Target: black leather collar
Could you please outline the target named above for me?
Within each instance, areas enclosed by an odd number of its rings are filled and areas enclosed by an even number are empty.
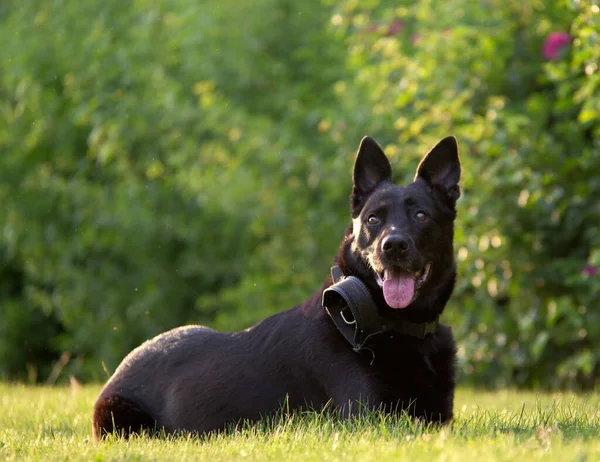
[[[439,316],[433,321],[426,323],[416,323],[399,319],[387,319],[380,316],[376,305],[366,285],[359,279],[353,276],[344,276],[340,268],[334,265],[331,270],[334,284],[323,292],[322,304],[340,332],[351,345],[354,351],[369,350],[370,341],[377,335],[393,330],[399,334],[408,335],[422,339],[436,331],[439,323]]]

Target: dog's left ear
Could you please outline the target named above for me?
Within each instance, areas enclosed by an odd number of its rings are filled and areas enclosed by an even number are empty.
[[[366,136],[361,140],[354,166],[353,175],[353,186],[351,198],[351,206],[353,219],[359,214],[366,200],[379,184],[386,180],[391,181],[392,173],[390,162],[380,147],[372,138]]]
[[[420,178],[434,188],[440,188],[453,203],[460,197],[460,188],[458,184],[460,179],[461,169],[458,151],[457,141],[455,137],[449,136],[440,141],[422,160],[418,166],[415,181]]]

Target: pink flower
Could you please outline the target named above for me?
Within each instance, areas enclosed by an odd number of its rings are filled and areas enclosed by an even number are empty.
[[[562,49],[570,44],[571,39],[569,34],[565,32],[551,32],[548,36],[543,46],[542,51],[545,58],[551,60],[556,60],[560,57],[560,52]]]
[[[372,23],[367,26],[366,31],[369,33],[374,33],[378,31],[379,27],[376,23]]]
[[[388,28],[387,35],[389,36],[393,36],[398,34],[402,32],[404,28],[404,23],[402,20],[395,18],[390,24]]]
[[[585,265],[582,270],[582,274],[589,277],[593,277],[597,275],[597,268],[591,265]]]

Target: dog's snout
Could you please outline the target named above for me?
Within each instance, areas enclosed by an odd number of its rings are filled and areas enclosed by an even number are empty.
[[[395,234],[386,237],[382,242],[382,249],[385,253],[389,254],[400,253],[405,252],[408,248],[408,241],[404,237],[400,235]]]

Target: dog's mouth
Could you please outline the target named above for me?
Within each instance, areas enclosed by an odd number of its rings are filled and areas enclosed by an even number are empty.
[[[388,268],[381,272],[376,272],[377,276],[377,282],[383,290],[383,294],[386,302],[391,308],[399,309],[407,307],[418,295],[418,290],[427,280],[431,271],[431,264],[427,262],[421,270],[414,272],[398,266],[393,266]]]

